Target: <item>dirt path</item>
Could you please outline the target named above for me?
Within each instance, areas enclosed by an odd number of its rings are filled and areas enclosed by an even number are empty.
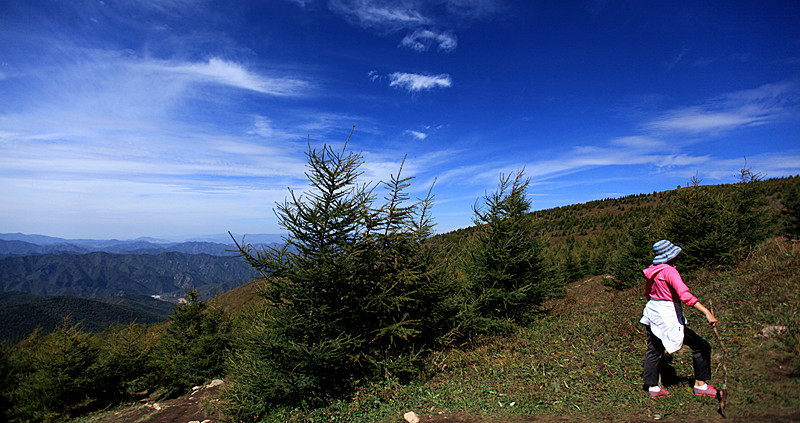
[[[219,396],[219,385],[212,384],[195,390],[178,398],[160,401],[142,403],[130,406],[114,412],[107,413],[97,419],[90,420],[94,423],[187,423],[191,422],[208,423],[216,423],[220,421],[218,413],[213,412],[209,414],[205,411],[210,408],[209,403]]]
[[[109,412],[96,419],[92,419],[91,423],[217,423],[221,421],[220,416],[216,413],[207,414],[205,410],[210,408],[209,403],[219,396],[219,386],[207,386],[175,399],[138,404],[113,412]],[[731,415],[726,419],[717,419],[721,421],[735,423],[756,422],[785,423],[800,422],[800,411],[791,414],[759,415],[755,414],[737,415]],[[498,422],[497,420],[485,419],[479,416],[460,413],[431,415],[422,413],[420,417],[420,423],[475,423]],[[585,421],[603,421],[608,419],[600,417],[581,419],[577,419],[573,416],[523,416],[510,420],[506,420],[502,423],[575,423]],[[665,421],[674,422],[697,422],[689,416],[681,416],[675,415]],[[651,422],[653,419],[642,419],[629,423],[646,422]],[[399,413],[396,423],[406,423]]]

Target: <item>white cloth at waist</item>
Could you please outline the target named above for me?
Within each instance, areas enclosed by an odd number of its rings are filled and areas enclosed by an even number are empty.
[[[684,340],[684,328],[686,321],[682,311],[682,304],[679,302],[651,299],[647,303],[643,311],[643,316],[640,321],[642,324],[650,326],[652,333],[660,339],[667,352],[671,354],[681,348]]]

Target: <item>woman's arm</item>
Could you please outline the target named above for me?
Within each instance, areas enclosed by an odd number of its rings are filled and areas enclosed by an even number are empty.
[[[704,306],[698,301],[692,306],[696,309],[703,313],[706,317],[710,326],[715,327],[718,321],[712,313]]]

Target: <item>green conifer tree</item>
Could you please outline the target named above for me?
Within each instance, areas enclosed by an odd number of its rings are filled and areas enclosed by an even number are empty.
[[[188,388],[205,382],[222,375],[229,348],[229,323],[223,309],[210,307],[199,299],[198,291],[192,290],[187,293],[186,302],[177,306],[170,317],[170,321],[166,328],[156,354],[157,364],[160,370],[158,383],[171,394],[181,393]],[[137,359],[134,354],[130,359]]]
[[[157,376],[160,372],[157,366],[156,349],[157,342],[156,338],[146,326],[132,323],[126,325],[120,325],[109,328],[97,336],[99,351],[96,367],[96,371],[101,382],[102,391],[100,395],[105,403],[115,403],[123,401],[131,397],[133,393],[155,388],[157,384]]]
[[[739,245],[736,235],[737,230],[731,204],[720,194],[698,184],[682,189],[670,204],[664,222],[664,233],[666,237],[683,248],[681,263],[681,270],[693,270],[704,266],[730,263],[734,258]]]
[[[518,319],[530,313],[533,306],[542,302],[551,292],[540,255],[542,248],[541,242],[534,236],[535,228],[529,215],[530,203],[526,195],[529,182],[522,170],[513,175],[501,175],[498,189],[484,197],[483,204],[473,206],[474,222],[480,228],[473,253],[473,264],[471,270],[473,290],[477,315],[486,324],[496,323],[505,319]]]
[[[386,185],[385,203],[375,207],[374,186],[359,182],[363,160],[360,154],[349,152],[344,148],[338,151],[327,145],[318,150],[309,147],[307,176],[312,188],[302,196],[290,190],[290,198],[277,206],[278,219],[289,235],[283,248],[256,249],[244,243],[239,245],[241,256],[269,281],[263,293],[268,308],[257,312],[232,361],[227,413],[239,419],[259,418],[272,409],[285,405],[316,406],[347,393],[361,381],[407,373],[415,353],[437,336],[431,332],[440,326],[427,324],[438,299],[424,296],[437,293],[420,241],[431,234],[430,209],[431,196],[408,205],[409,179],[396,174]]]
[[[11,414],[12,404],[11,396],[14,388],[17,384],[17,376],[18,372],[13,363],[13,358],[14,352],[11,346],[4,343],[0,343],[0,421],[11,421]]]
[[[785,225],[785,230],[788,236],[795,239],[800,238],[800,184],[797,183],[797,177],[790,180],[790,185],[782,195],[781,197],[781,201],[784,206],[783,214]]]
[[[97,401],[98,379],[95,366],[98,350],[92,343],[89,335],[81,331],[78,325],[65,318],[62,324],[54,331],[41,339],[29,343],[26,360],[28,365],[19,378],[19,384],[13,394],[14,409],[12,413],[13,420],[32,421],[50,421],[61,417],[79,413],[95,406]]]
[[[622,234],[623,241],[613,254],[613,263],[611,267],[611,273],[614,279],[608,279],[603,283],[617,289],[625,289],[637,285],[643,281],[643,275],[642,270],[648,267],[652,262],[652,235],[650,234],[651,222],[641,219],[635,219],[627,233]]]

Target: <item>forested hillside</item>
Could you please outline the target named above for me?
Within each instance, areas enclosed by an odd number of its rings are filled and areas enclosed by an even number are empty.
[[[759,180],[747,184],[692,186],[669,191],[607,199],[533,212],[529,216],[535,229],[531,235],[545,242],[542,253],[553,275],[565,281],[571,281],[587,276],[609,273],[620,279],[619,283],[628,284],[631,278],[638,278],[638,273],[629,271],[637,268],[650,253],[650,241],[659,234],[669,233],[668,220],[681,205],[692,204],[712,209],[705,215],[689,216],[689,220],[702,218],[705,222],[679,222],[688,228],[699,223],[721,227],[729,226],[727,237],[736,231],[744,231],[763,240],[767,235],[788,231],[797,235],[796,223],[800,190],[800,176]],[[480,228],[472,227],[434,236],[430,241],[442,255],[441,260],[460,260],[469,257],[471,241]],[[753,209],[745,219],[758,219],[758,225],[750,225],[750,220],[737,222],[734,211],[749,210]],[[638,263],[631,262],[637,255]],[[701,197],[693,196],[697,192],[701,193]],[[745,227],[734,227],[737,223]]]
[[[176,304],[145,296],[131,295],[91,299],[69,296],[42,297],[20,292],[9,293],[0,293],[0,342],[17,342],[27,337],[35,330],[40,330],[42,334],[51,333],[57,326],[65,324],[65,319],[73,324],[79,324],[82,331],[97,333],[117,324],[137,323],[145,325],[166,321]]]
[[[0,291],[21,291],[44,296],[68,295],[92,298],[125,294],[160,295],[164,298],[181,298],[188,290],[199,289],[212,294],[216,290],[223,292],[250,280],[255,276],[255,272],[235,257],[214,256],[206,254],[188,254],[173,252],[157,254],[115,254],[96,252],[87,254],[45,254],[0,259]]]

